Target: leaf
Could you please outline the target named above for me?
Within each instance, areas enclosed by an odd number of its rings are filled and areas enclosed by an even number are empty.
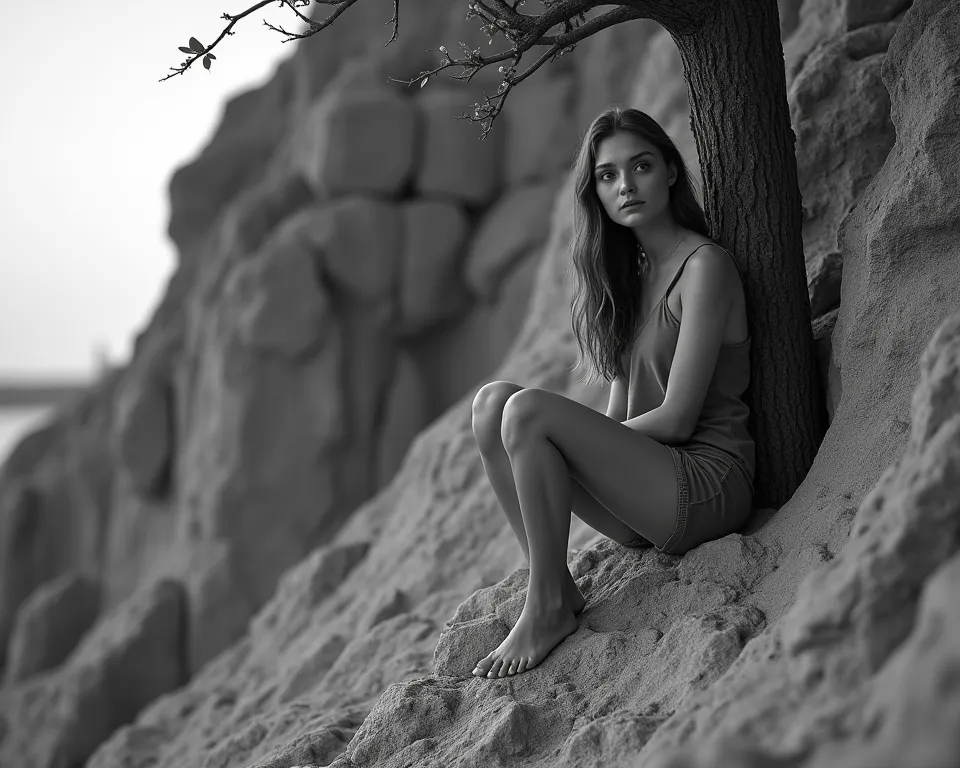
[[[204,50],[204,46],[194,37],[190,37],[189,44],[192,50],[197,53],[202,53]]]
[[[193,54],[196,52],[189,48],[181,46],[180,45],[179,50],[182,52],[189,54]]]
[[[424,77],[420,84],[420,87],[423,88],[427,83],[429,79],[429,77]]]
[[[211,62],[209,56],[205,56],[203,59],[203,64],[205,68],[209,70],[211,66]]]
[[[216,57],[214,54],[210,53],[208,53],[207,56],[212,59],[216,59]]]

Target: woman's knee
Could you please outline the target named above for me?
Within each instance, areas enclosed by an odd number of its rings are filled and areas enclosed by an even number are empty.
[[[500,436],[503,446],[509,453],[511,449],[526,441],[526,439],[537,431],[537,425],[540,419],[542,390],[531,388],[518,393],[509,398],[503,409],[500,424]]]
[[[487,384],[480,388],[473,401],[472,412],[473,431],[482,449],[487,444],[500,440],[502,412],[507,401],[512,395],[524,389],[518,385],[505,381],[496,381]]]

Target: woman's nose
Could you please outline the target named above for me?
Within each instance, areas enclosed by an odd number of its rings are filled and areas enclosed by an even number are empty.
[[[631,179],[624,178],[621,183],[620,190],[620,194],[626,194],[630,192],[634,191],[634,186]]]

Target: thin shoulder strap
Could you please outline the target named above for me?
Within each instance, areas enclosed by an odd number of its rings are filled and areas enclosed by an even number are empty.
[[[713,243],[703,243],[692,251],[684,260],[664,293],[664,298],[668,295],[679,278],[689,258],[698,250],[705,245],[710,245]]]

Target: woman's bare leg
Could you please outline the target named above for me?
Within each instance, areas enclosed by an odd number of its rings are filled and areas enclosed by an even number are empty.
[[[521,547],[529,567],[529,548],[511,463],[502,441],[502,413],[507,400],[524,388],[510,382],[498,381],[486,385],[477,393],[473,405],[473,428],[484,468],[496,495]],[[638,537],[637,533],[611,513],[590,494],[576,478],[572,476],[571,491],[571,511],[595,530],[615,541],[624,543]],[[576,615],[582,611],[585,601],[568,568],[565,583],[566,594]]]
[[[502,443],[512,469],[521,515],[522,528],[527,541],[530,579],[523,612],[505,641],[477,664],[474,675],[500,677],[524,672],[538,664],[579,625],[565,590],[566,554],[574,478],[597,500],[599,506],[631,533],[638,532],[653,543],[667,541],[675,529],[678,493],[669,449],[656,441],[561,395],[540,389],[528,389],[513,393],[501,412]]]
[[[518,673],[535,666],[557,645],[576,630],[579,624],[564,586],[569,572],[566,566],[566,547],[569,535],[572,479],[563,457],[552,443],[527,427],[523,417],[505,415],[503,421],[503,443],[513,470],[523,523],[528,539],[530,571],[525,602],[519,618],[505,640],[475,667],[473,675],[494,678]]]
[[[485,471],[503,510],[514,532],[529,567],[529,547],[510,461],[502,442],[501,431],[502,412],[508,398],[523,388],[508,382],[495,382],[482,387],[473,401],[473,429]],[[583,610],[585,600],[570,572],[567,568],[563,588],[576,614]]]

